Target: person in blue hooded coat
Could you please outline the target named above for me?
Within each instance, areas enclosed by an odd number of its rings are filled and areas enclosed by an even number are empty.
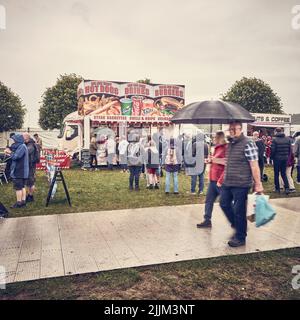
[[[23,135],[19,134],[15,134],[12,138],[14,142],[10,147],[5,150],[6,153],[10,155],[12,161],[11,166],[11,172],[10,174],[13,181],[13,186],[16,192],[17,202],[10,208],[21,208],[26,206],[26,191],[25,187],[26,179],[28,179],[29,173],[29,163],[28,150],[24,142]]]

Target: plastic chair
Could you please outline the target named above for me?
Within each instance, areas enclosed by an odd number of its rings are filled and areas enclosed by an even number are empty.
[[[5,173],[6,167],[6,163],[0,163],[0,181],[1,185],[3,185],[2,178],[3,176],[6,182],[7,184],[8,182],[8,180]]]

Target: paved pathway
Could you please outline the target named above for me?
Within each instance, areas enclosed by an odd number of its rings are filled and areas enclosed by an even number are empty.
[[[7,283],[116,269],[203,258],[247,253],[300,246],[300,198],[294,198],[271,201],[278,213],[274,221],[263,227],[257,229],[254,225],[249,223],[249,235],[246,247],[232,249],[227,246],[227,240],[231,236],[232,231],[217,204],[215,207],[212,230],[199,230],[195,226],[202,217],[204,205],[192,205],[168,207],[161,207],[126,210],[94,212],[6,219],[0,222],[0,265],[6,267]]]

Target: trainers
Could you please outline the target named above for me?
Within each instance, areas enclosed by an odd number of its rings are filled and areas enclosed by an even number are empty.
[[[34,199],[33,195],[27,195],[26,200],[26,202],[33,202],[34,200]]]
[[[22,208],[23,207],[22,202],[17,202],[9,208],[12,208],[10,209]]]
[[[285,193],[286,195],[290,194],[290,189],[285,189]]]
[[[197,228],[211,228],[212,226],[211,221],[209,221],[205,220],[205,221],[199,224],[197,224]]]
[[[179,195],[179,192],[174,192],[174,195]]]
[[[202,191],[198,192],[198,195],[203,195],[204,193],[205,192]]]
[[[4,219],[8,217],[8,213],[5,213],[0,215],[0,219]]]
[[[289,192],[292,193],[296,193],[296,189],[290,189]]]
[[[169,195],[169,192],[165,192],[166,195]]]
[[[228,245],[231,247],[238,247],[243,246],[247,243],[246,242],[245,240],[240,240],[235,237],[233,238],[232,239],[228,241]]]
[[[159,189],[159,186],[156,184],[154,187],[154,189]]]
[[[21,205],[23,206],[21,207],[26,207],[26,200],[22,200]]]

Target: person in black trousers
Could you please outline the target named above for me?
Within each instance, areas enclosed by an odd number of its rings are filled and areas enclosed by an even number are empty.
[[[281,128],[275,128],[275,136],[272,141],[271,150],[271,159],[273,160],[274,172],[274,176],[275,192],[280,193],[279,174],[281,175],[283,181],[286,194],[290,193],[289,189],[289,185],[286,173],[287,163],[289,156],[291,148],[291,141],[289,137],[286,137]]]
[[[263,182],[264,164],[265,146],[265,144],[263,140],[259,138],[259,132],[255,131],[254,133],[253,131],[253,139],[258,149],[258,154],[259,158],[258,162],[260,170],[261,175],[261,179]]]

